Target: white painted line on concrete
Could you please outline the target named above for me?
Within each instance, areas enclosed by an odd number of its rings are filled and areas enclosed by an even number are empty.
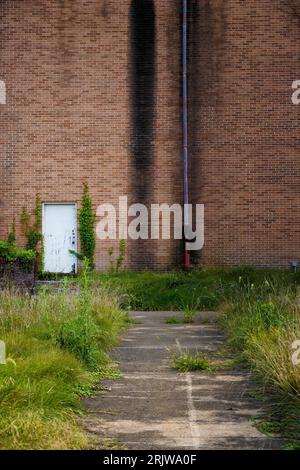
[[[192,376],[188,371],[185,375],[187,386],[187,396],[188,416],[189,424],[191,432],[192,440],[193,445],[192,446],[195,450],[200,448],[201,444],[200,435],[200,431],[197,422],[197,413],[196,409],[194,405],[193,396],[193,389]],[[179,351],[182,355],[182,348],[180,343],[178,339],[176,339],[176,344]]]

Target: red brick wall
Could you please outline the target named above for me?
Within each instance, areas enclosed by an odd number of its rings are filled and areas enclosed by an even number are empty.
[[[299,108],[291,104],[291,83],[300,75],[300,24],[289,5],[289,1],[275,0],[245,1],[231,0],[218,0],[209,2],[199,2],[194,21],[191,68],[193,66],[190,88],[194,114],[191,139],[191,148],[193,163],[193,191],[195,201],[201,200],[206,205],[206,242],[201,259],[204,264],[251,264],[261,266],[287,266],[288,260],[300,257],[300,239],[299,235],[300,219],[300,133]]]
[[[286,1],[190,0],[189,57],[191,183],[192,200],[206,205],[205,248],[196,261],[208,265],[231,265],[244,264],[286,266],[289,259],[300,258],[299,231],[300,166],[299,159],[299,108],[291,104],[291,83],[300,77],[300,25]],[[23,205],[32,210],[36,194],[45,202],[80,202],[83,181],[88,182],[95,206],[105,202],[116,203],[120,195],[128,195],[135,203],[144,166],[136,167],[134,160],[136,129],[134,114],[134,97],[131,0],[9,0],[0,2],[0,79],[5,80],[7,88],[7,105],[0,105],[0,237],[5,237],[13,218],[18,219]],[[151,168],[144,172],[148,190],[146,202],[180,202],[182,198],[181,129],[181,61],[180,0],[155,0],[155,50],[153,94]],[[144,243],[128,242],[127,266],[134,269],[167,269],[181,262],[180,244],[170,241]],[[97,241],[97,266],[102,269],[110,263],[107,249],[115,243]]]

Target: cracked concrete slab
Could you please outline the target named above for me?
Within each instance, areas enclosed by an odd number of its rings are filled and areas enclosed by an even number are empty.
[[[264,404],[250,397],[249,392],[253,386],[250,374],[236,370],[205,374],[199,372],[182,374],[170,368],[170,352],[179,348],[190,352],[201,351],[210,354],[219,350],[225,340],[214,322],[216,315],[208,312],[199,315],[195,324],[191,325],[180,324],[168,325],[163,322],[166,317],[174,315],[174,312],[133,312],[133,317],[142,322],[133,326],[127,333],[119,347],[114,350],[113,358],[120,363],[122,378],[102,383],[108,390],[84,401],[89,412],[84,425],[99,444],[110,441],[119,443],[129,449],[137,450],[184,449],[190,450],[215,449],[235,450],[244,449],[279,449],[283,441],[276,437],[267,437],[262,434],[252,425],[251,418],[264,413]]]

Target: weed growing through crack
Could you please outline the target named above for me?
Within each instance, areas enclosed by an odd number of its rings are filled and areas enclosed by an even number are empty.
[[[114,362],[113,362],[99,369],[98,376],[100,380],[115,380],[121,378],[122,376],[118,366],[118,363]]]
[[[197,311],[197,309],[190,307],[186,307],[184,311],[184,318],[183,322],[187,324],[190,324],[195,323],[195,319]]]
[[[193,294],[191,298],[188,302],[186,302],[182,300],[181,305],[181,306],[183,313],[183,323],[191,324],[195,322],[195,318],[200,305],[200,299],[197,297],[195,297],[195,292],[193,292]]]
[[[201,371],[212,371],[213,368],[209,360],[205,355],[201,353],[197,353],[191,354],[186,352],[182,353],[173,353],[171,357],[171,366],[180,372]]]
[[[164,319],[164,323],[169,324],[181,324],[184,322],[177,316],[172,316]]]

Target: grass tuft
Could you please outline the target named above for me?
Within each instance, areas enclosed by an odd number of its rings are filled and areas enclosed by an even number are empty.
[[[181,324],[184,322],[177,316],[170,316],[172,317],[165,318],[164,321],[165,324]]]
[[[212,371],[212,366],[209,360],[205,355],[200,353],[190,354],[186,352],[181,354],[172,354],[171,361],[172,367],[182,373],[192,371]]]

